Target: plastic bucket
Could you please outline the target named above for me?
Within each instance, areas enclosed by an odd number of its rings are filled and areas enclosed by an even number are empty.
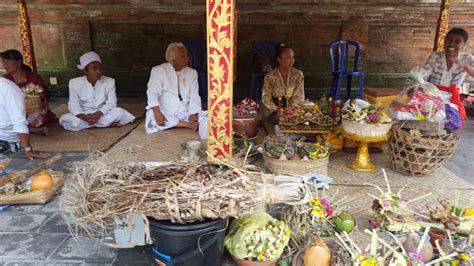
[[[213,220],[209,220],[187,224],[176,224],[169,221],[159,221],[149,217],[151,236],[154,242],[152,249],[153,256],[171,266],[186,266],[190,265],[195,266],[220,266],[222,262],[224,247],[223,243],[225,235],[225,230],[227,223],[227,219]]]

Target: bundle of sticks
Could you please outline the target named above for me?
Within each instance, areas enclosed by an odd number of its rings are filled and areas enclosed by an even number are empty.
[[[90,235],[106,235],[114,226],[114,219],[126,216],[131,213],[140,213],[158,220],[171,220],[172,222],[185,223],[206,219],[237,217],[242,214],[263,206],[267,203],[305,204],[310,198],[309,189],[299,176],[276,176],[245,170],[226,164],[215,165],[194,163],[180,163],[152,168],[147,168],[140,164],[131,164],[109,161],[100,154],[95,154],[92,158],[75,164],[71,175],[63,189],[60,199],[61,208],[66,217],[76,229],[83,229]]]

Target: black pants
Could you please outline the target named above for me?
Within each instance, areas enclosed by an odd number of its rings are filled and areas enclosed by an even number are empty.
[[[0,140],[0,154],[3,154],[12,152],[16,152],[19,150],[20,146],[18,142],[10,142],[2,140]]]

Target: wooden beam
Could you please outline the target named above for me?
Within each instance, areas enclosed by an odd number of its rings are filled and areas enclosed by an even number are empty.
[[[26,0],[17,0],[18,15],[18,19],[21,37],[22,47],[22,52],[24,60],[24,63],[32,68],[33,72],[36,72],[36,63],[35,59],[33,43],[31,31],[31,27],[27,11]]]
[[[446,35],[448,31],[449,25],[449,16],[450,0],[442,0],[441,5],[440,11],[440,15],[438,19],[435,38],[433,51],[444,51],[444,44]]]
[[[214,162],[218,159],[224,161],[230,161],[232,154],[232,123],[234,63],[234,48],[235,0],[207,0],[207,32],[208,76],[208,125],[209,130],[208,135],[208,161]]]

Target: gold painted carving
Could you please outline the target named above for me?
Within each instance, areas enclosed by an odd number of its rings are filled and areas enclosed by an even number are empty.
[[[444,44],[446,35],[448,31],[449,25],[449,9],[450,5],[449,0],[443,0],[441,4],[441,9],[436,31],[435,44],[434,51],[444,51]]]
[[[17,0],[18,15],[18,19],[21,37],[22,47],[22,52],[24,60],[24,63],[32,68],[33,72],[36,72],[36,65],[34,53],[33,43],[31,33],[31,29],[29,20],[26,8],[26,0]]]
[[[218,160],[228,161],[231,159],[232,151],[232,104],[233,86],[234,26],[234,13],[235,9],[234,0],[207,0],[207,38],[208,60],[208,122],[209,126],[208,139],[208,159],[210,162]]]

